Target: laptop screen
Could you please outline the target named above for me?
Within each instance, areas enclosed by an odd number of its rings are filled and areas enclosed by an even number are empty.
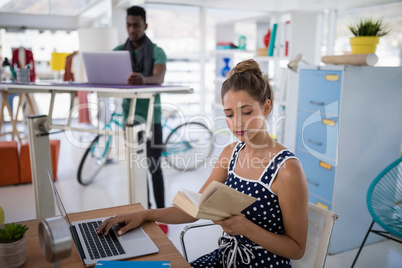
[[[66,220],[70,227],[72,226],[72,225],[68,217],[68,215],[65,209],[54,183],[51,173],[49,170],[47,170],[48,176],[53,192],[54,198],[56,202],[58,208],[61,214]]]
[[[109,51],[107,52],[104,51],[100,52],[82,52],[83,59],[86,73],[89,84],[114,85],[128,85],[126,80],[132,72],[131,60],[129,51]]]
[[[56,188],[50,171],[47,170],[50,183],[52,187],[53,193],[58,209],[69,225],[71,233],[74,243],[83,263],[87,266],[93,266],[100,260],[121,260],[150,254],[158,252],[159,250],[152,240],[144,231],[141,227],[135,228],[124,234],[124,237],[117,237],[114,230],[107,236],[94,234],[93,231],[97,222],[105,219],[103,218],[90,219],[71,222],[66,211],[59,194]],[[101,251],[106,249],[106,245],[111,251]],[[93,244],[89,243],[91,237]]]

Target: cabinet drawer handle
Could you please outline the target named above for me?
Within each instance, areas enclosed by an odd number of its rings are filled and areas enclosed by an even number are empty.
[[[339,75],[327,74],[325,77],[326,80],[331,81],[338,81],[339,79]]]
[[[307,179],[309,185],[310,184],[314,186],[317,187],[319,186],[319,183],[316,183],[311,181]]]
[[[324,102],[320,102],[310,101],[310,105],[311,104],[319,106],[323,106],[326,104]]]
[[[332,168],[333,167],[329,164],[322,161],[320,161],[319,164],[319,166],[328,170],[331,170]]]
[[[333,120],[327,119],[323,119],[322,122],[324,125],[331,126],[335,126],[335,121]]]
[[[314,145],[321,146],[322,144],[322,142],[317,142],[310,139],[307,140],[307,141],[312,144]]]

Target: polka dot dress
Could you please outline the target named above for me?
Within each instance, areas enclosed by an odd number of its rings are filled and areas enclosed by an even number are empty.
[[[284,234],[284,229],[281,211],[279,204],[277,195],[272,192],[270,188],[276,176],[279,169],[286,160],[290,158],[296,158],[293,153],[287,150],[282,150],[271,160],[258,180],[252,180],[240,177],[233,171],[237,161],[238,152],[244,147],[244,142],[239,142],[234,149],[228,169],[228,177],[225,184],[243,193],[256,197],[257,201],[241,212],[249,220],[267,230],[276,234]],[[220,247],[214,251],[199,258],[189,264],[193,267],[228,267],[235,267],[239,268],[246,267],[254,268],[263,267],[271,268],[276,267],[291,267],[291,263],[289,259],[273,254],[242,235],[234,236],[225,233],[220,239]]]

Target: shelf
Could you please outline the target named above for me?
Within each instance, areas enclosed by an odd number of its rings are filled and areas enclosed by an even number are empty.
[[[228,78],[226,77],[221,77],[223,76],[219,77],[219,76],[215,78],[214,81],[216,83],[222,83]]]
[[[289,61],[289,57],[285,57],[284,55],[284,57],[268,56],[254,56],[253,58],[258,62],[264,62],[275,61],[280,60],[278,61],[284,60]]]
[[[277,135],[278,140],[291,150],[295,149],[294,148],[297,119],[297,97],[294,93],[298,92],[298,75],[284,71],[287,67],[287,63],[297,55],[302,54],[304,60],[312,64],[315,63],[320,47],[318,40],[321,25],[317,22],[319,13],[315,12],[290,11],[288,12],[274,13],[267,16],[251,18],[222,24],[217,24],[215,34],[216,42],[236,42],[241,34],[247,37],[247,50],[231,49],[214,50],[211,55],[215,56],[215,99],[220,101],[220,89],[222,84],[226,78],[221,76],[220,70],[225,66],[223,58],[230,58],[229,67],[232,68],[240,61],[252,58],[257,61],[263,74],[268,76],[274,91],[278,99],[273,99],[278,108],[274,109],[275,116],[280,116],[284,115],[283,124],[283,129],[270,134]],[[263,40],[269,29],[273,32],[273,25],[276,24],[276,30],[273,56],[269,56],[264,52],[261,57],[257,54],[258,48],[262,48],[266,45]]]
[[[224,54],[242,53],[248,53],[252,54],[256,53],[253,51],[238,49],[215,49],[213,52],[215,55]]]

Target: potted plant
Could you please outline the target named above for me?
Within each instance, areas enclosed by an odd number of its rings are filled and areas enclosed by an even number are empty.
[[[350,25],[348,27],[352,33],[355,37],[350,38],[350,42],[352,49],[352,54],[356,54],[375,53],[376,47],[379,42],[379,38],[388,34],[390,30],[389,29],[388,25],[384,24],[382,19],[366,18],[368,19],[361,19],[359,23]]]
[[[0,228],[0,261],[1,267],[14,268],[19,267],[23,265],[26,259],[26,245],[25,232],[29,229],[26,225],[11,223],[12,224],[7,224]]]

